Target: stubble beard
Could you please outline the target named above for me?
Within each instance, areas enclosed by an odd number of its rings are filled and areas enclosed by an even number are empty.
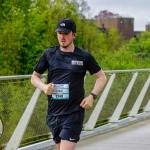
[[[66,45],[64,44],[65,45],[61,44],[59,45],[63,48],[67,48],[70,47],[71,44],[72,46],[72,41]]]

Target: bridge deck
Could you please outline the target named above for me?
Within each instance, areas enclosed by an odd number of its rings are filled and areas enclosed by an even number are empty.
[[[142,121],[122,128],[121,128],[117,130],[108,132],[103,134],[86,139],[81,140],[78,144],[76,150],[150,150],[150,119],[149,119]]]

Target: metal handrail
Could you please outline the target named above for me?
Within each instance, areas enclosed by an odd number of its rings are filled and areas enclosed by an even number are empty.
[[[150,68],[145,68],[147,69],[135,69],[121,70],[109,70],[103,71],[106,73],[119,73],[134,72],[138,72],[149,71],[150,73]],[[0,80],[5,80],[16,79],[20,79],[31,78],[31,75],[14,75],[10,76],[0,76]],[[45,77],[48,75],[46,74],[41,75],[44,77]]]

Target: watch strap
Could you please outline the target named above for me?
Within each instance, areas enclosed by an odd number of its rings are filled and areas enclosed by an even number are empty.
[[[95,99],[97,98],[97,95],[93,93],[90,94],[94,97],[92,98]]]

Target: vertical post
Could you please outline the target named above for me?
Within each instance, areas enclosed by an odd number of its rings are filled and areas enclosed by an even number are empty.
[[[110,122],[117,122],[119,119],[122,111],[125,105],[129,95],[131,91],[137,77],[138,73],[137,72],[135,73],[134,74],[131,81],[130,82],[128,86],[121,99],[119,102],[119,105],[118,103],[117,107],[114,112],[109,121]]]
[[[113,75],[111,75],[110,79],[105,88],[99,100],[92,113],[89,119],[84,128],[84,130],[92,130],[95,126],[96,123],[101,111],[106,99],[109,92],[111,86],[115,78],[115,74],[116,76],[115,72]]]
[[[147,104],[144,109],[145,112],[150,112],[150,98]]]
[[[0,119],[0,139],[2,137],[3,131],[3,124],[1,118]]]
[[[149,86],[150,82],[150,74],[146,82],[145,83],[145,84],[142,89],[133,107],[129,114],[130,118],[131,117],[137,116],[135,115],[137,114],[142,102],[146,92]]]

